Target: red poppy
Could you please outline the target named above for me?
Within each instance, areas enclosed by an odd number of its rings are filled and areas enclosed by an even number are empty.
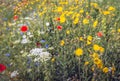
[[[16,15],[12,18],[15,20],[19,19],[18,18],[18,16]]]
[[[57,29],[60,30],[62,29],[62,26],[57,26]]]
[[[97,35],[98,37],[102,37],[103,36],[102,32],[98,32]]]
[[[2,71],[6,70],[6,66],[4,64],[0,64],[0,72],[4,72]]]
[[[28,27],[24,25],[25,26],[22,26],[20,30],[23,32],[26,32],[28,29]]]
[[[60,21],[60,18],[55,19],[58,21]]]

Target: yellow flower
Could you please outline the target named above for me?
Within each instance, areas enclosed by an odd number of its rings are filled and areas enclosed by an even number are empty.
[[[80,14],[84,13],[84,10],[82,9],[78,12],[80,12]]]
[[[92,36],[88,36],[87,39],[87,40],[92,41]]]
[[[120,27],[118,30],[119,34],[120,32]]]
[[[101,63],[101,60],[98,58],[94,58],[94,64],[96,64],[96,65]]]
[[[59,4],[63,5],[67,5],[69,3],[65,1],[66,2],[62,2],[62,0]]]
[[[66,15],[67,16],[71,16],[69,15],[73,14],[73,11],[69,11]]]
[[[96,21],[94,21],[93,26],[95,29],[98,23],[97,19]]]
[[[103,68],[103,63],[101,62],[97,64],[97,67],[101,69]]]
[[[60,16],[60,23],[64,23],[66,20],[65,16]]]
[[[94,43],[93,48],[95,51],[99,51],[100,47],[96,44],[95,45]]]
[[[79,18],[74,18],[76,19],[72,22],[75,24],[78,24],[79,20]]]
[[[115,11],[115,8],[112,6],[111,6],[107,9],[110,11]]]
[[[103,47],[99,47],[99,50],[102,54],[104,52],[104,48]]]
[[[79,56],[83,55],[83,50],[80,48],[79,48],[75,50],[75,55],[79,57]]]
[[[108,11],[103,11],[104,16],[105,15],[109,15],[111,13]]]
[[[87,40],[87,45],[90,45],[91,43],[91,41]]]
[[[86,12],[86,15],[89,15],[89,12]]]
[[[104,73],[108,73],[109,69],[110,68],[104,67],[103,70]]]
[[[79,0],[75,0],[75,1],[77,4]]]
[[[61,40],[60,43],[61,46],[64,46],[65,43],[64,40]]]
[[[91,6],[95,7],[93,8],[98,8],[98,4],[96,3],[91,3]]]
[[[111,33],[115,33],[115,30],[113,29],[112,28]]]
[[[96,69],[93,67],[90,69],[93,71]]]
[[[89,64],[89,62],[87,60],[84,64],[85,66]]]
[[[84,25],[89,24],[89,20],[88,19],[84,19],[83,22]]]
[[[78,13],[77,12],[76,17],[79,19],[78,17],[80,17],[80,14]]]
[[[83,41],[83,37],[80,37],[79,40],[82,41]]]
[[[91,56],[94,58],[99,58],[99,55],[97,53],[93,53]]]
[[[51,61],[54,62],[55,60],[55,58],[52,58]]]
[[[62,7],[58,7],[57,10],[58,12],[62,12],[63,8]]]
[[[66,34],[70,34],[70,31],[68,30],[66,30]]]
[[[75,12],[72,16],[72,20],[73,19],[76,17],[76,13]]]

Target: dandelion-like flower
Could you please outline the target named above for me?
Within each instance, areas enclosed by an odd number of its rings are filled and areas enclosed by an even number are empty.
[[[79,48],[75,50],[75,55],[79,57],[79,56],[83,55],[83,50],[80,48]]]

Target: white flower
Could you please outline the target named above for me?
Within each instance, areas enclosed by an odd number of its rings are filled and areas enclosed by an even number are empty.
[[[33,19],[29,17],[25,17],[24,19],[29,20],[33,20]]]
[[[100,40],[101,38],[97,36],[94,38]]]
[[[21,43],[24,44],[31,42],[27,39],[25,38],[23,39],[22,39]]]
[[[109,67],[109,72],[113,71],[112,70],[112,67]]]
[[[45,34],[45,32],[43,31],[37,31],[38,33],[38,35],[43,34]]]
[[[30,57],[35,56],[34,62],[39,61],[43,62],[49,60],[51,57],[50,53],[46,51],[45,52],[45,48],[35,48],[31,50],[29,55],[28,56]]]
[[[26,18],[19,18],[23,20],[25,19],[26,20],[33,20],[33,19],[29,17],[24,17]]]
[[[21,50],[20,53],[23,53],[25,51]]]
[[[44,52],[42,51],[46,49],[43,48],[34,48],[36,49],[32,49],[30,52],[30,54],[38,55],[42,52]]]
[[[16,77],[19,73],[17,72],[19,71],[13,71],[10,76],[12,78]]]
[[[26,35],[23,35],[22,38],[25,39],[26,37]]]
[[[32,32],[27,32],[27,34],[30,38],[34,36],[30,33]]]
[[[48,22],[47,21],[46,26],[49,26],[51,24]]]
[[[54,49],[54,47],[50,47],[47,49],[52,50]]]
[[[31,33],[29,32],[27,32],[27,35],[31,35]]]

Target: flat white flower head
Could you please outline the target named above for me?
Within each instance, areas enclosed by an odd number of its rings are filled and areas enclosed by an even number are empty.
[[[22,39],[21,43],[24,44],[29,43],[29,40],[25,38],[23,39]]]
[[[16,77],[19,73],[17,72],[19,71],[13,71],[10,76],[12,78]]]
[[[35,56],[34,62],[35,60],[35,62],[38,61],[44,62],[50,59],[51,57],[50,53],[45,50],[45,48],[35,48],[31,50],[29,55],[28,56],[30,57]]]
[[[31,35],[31,33],[29,32],[27,32],[27,35]]]
[[[46,22],[46,26],[49,26],[51,24],[48,22]]]
[[[26,35],[23,35],[22,38],[25,39],[26,37]]]

